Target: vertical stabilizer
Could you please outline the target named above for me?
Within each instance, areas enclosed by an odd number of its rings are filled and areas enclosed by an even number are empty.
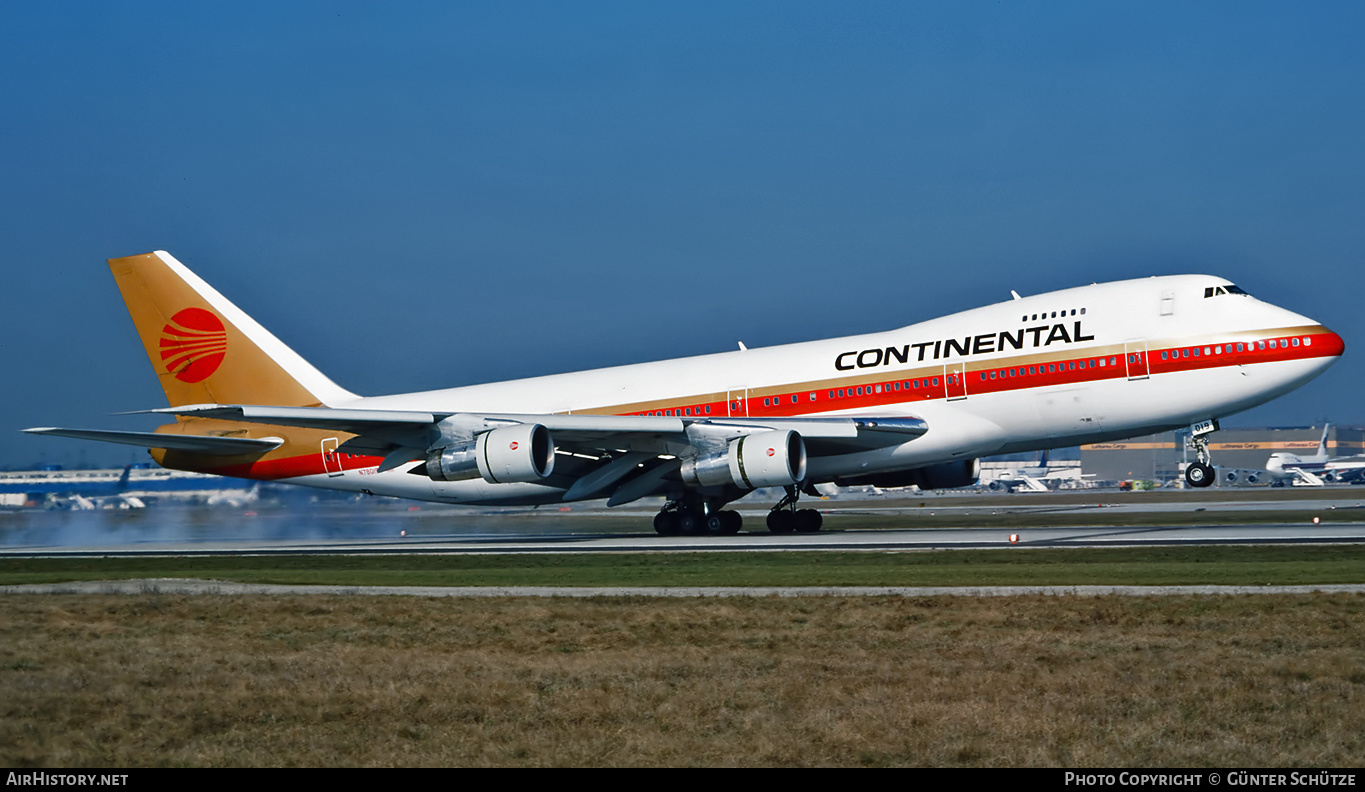
[[[1328,437],[1330,430],[1330,423],[1324,425],[1323,433],[1319,444],[1315,461],[1325,462],[1329,460],[1327,445]]]
[[[206,403],[299,406],[329,405],[357,398],[342,389],[166,252],[157,252],[108,261],[151,362],[171,406]]]

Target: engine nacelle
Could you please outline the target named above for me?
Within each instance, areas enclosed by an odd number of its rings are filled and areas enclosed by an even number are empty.
[[[805,479],[807,457],[803,438],[797,432],[790,430],[774,430],[745,435],[730,441],[725,451],[686,460],[682,464],[681,473],[684,481],[691,486],[718,486],[733,485],[742,489],[792,485]]]
[[[554,445],[547,428],[538,424],[519,424],[514,426],[503,427],[479,434],[473,443],[445,448],[431,452],[426,463],[427,476],[438,481],[459,481],[480,477],[490,483],[538,482],[552,473],[555,456]]]
[[[896,488],[914,485],[924,490],[949,489],[974,485],[979,479],[979,459],[966,459],[916,469],[839,478],[835,481],[841,486],[870,485],[885,488]]]

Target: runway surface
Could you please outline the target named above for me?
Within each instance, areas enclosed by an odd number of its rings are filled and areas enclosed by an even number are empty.
[[[726,537],[660,537],[648,528],[656,505],[624,510],[576,507],[572,510],[481,510],[407,505],[391,502],[279,508],[154,508],[132,511],[9,512],[0,515],[0,557],[79,555],[358,553],[495,553],[726,551],[914,550],[1005,547],[1082,547],[1211,544],[1365,543],[1365,490],[1338,486],[1316,491],[1224,490],[1176,493],[1107,493],[1087,491],[1031,497],[1027,495],[954,496],[817,502],[829,529],[816,534],[780,535],[758,532]],[[766,509],[740,507],[747,527],[762,526]],[[948,520],[953,526],[927,526],[923,523]]]

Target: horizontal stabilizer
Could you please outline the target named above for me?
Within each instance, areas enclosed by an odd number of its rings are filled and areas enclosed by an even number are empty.
[[[236,455],[266,452],[278,447],[284,442],[282,438],[245,438],[210,436],[178,435],[150,432],[115,431],[86,429],[71,429],[45,427],[22,430],[27,433],[115,443],[150,448],[156,448],[212,455]]]

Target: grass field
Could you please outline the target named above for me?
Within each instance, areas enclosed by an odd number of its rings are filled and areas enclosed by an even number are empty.
[[[0,595],[0,765],[12,767],[143,766],[833,766],[1345,767],[1365,765],[1365,594],[1127,597],[857,597],[446,599],[420,597],[95,595],[55,596]],[[0,584],[171,577],[278,583],[452,586],[878,586],[1154,584],[1317,584],[1365,582],[1365,548],[1358,544],[1141,548],[848,552],[139,557],[0,559]]]
[[[795,766],[1358,767],[1365,763],[1365,595],[1153,597],[843,598],[453,600],[428,598],[12,595],[0,598],[0,766]]]
[[[88,580],[188,577],[241,582],[356,585],[483,586],[903,586],[1040,585],[1279,585],[1365,582],[1365,545],[1273,545],[1134,548],[1007,549],[897,552],[802,552],[742,553],[708,552],[422,555],[298,555],[174,557],[0,558],[0,585]]]

